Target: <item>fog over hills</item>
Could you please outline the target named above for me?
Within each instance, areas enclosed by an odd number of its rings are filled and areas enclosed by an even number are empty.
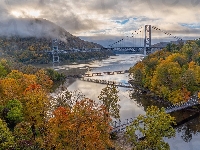
[[[52,22],[45,19],[37,18],[13,18],[11,19],[0,21],[0,37],[17,37],[22,38],[33,37],[38,38],[53,39],[57,39],[65,43],[66,46],[64,47],[69,48],[89,48],[102,47],[101,45],[94,43],[85,41],[75,36],[74,36],[61,27]]]

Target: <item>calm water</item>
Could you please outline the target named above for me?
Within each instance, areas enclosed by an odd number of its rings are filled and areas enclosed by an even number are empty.
[[[67,65],[61,66],[61,68],[87,68],[89,65],[88,73],[98,72],[115,71],[122,71],[127,70],[131,67],[138,61],[142,60],[143,56],[134,54],[125,54],[123,55],[113,56],[105,60],[99,61],[95,61],[91,63],[87,64]],[[145,114],[146,107],[152,105],[156,105],[160,107],[164,105],[156,101],[144,95],[144,96],[130,96],[132,92],[131,89],[125,88],[118,88],[119,92],[121,110],[120,108],[120,115],[122,122],[126,122],[126,119],[128,119],[136,117],[140,114]],[[165,139],[169,144],[172,150],[200,150],[200,139],[199,132],[200,128],[199,123],[199,117],[198,117],[183,125],[176,129],[177,133],[175,138]],[[100,93],[101,89],[105,87],[106,85],[81,81],[77,79],[72,84],[68,85],[68,90],[72,91],[77,90],[81,91],[85,96],[94,100],[98,102],[98,96]],[[127,83],[129,78],[127,73],[123,74],[108,75],[98,76],[94,76],[89,78],[96,79],[110,80],[113,81]],[[191,112],[185,111],[179,112],[173,114],[177,119],[181,119],[182,117],[190,115]]]

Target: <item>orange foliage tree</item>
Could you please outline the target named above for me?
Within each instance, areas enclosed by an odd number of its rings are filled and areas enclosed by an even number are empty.
[[[54,117],[50,119],[48,123],[49,129],[44,146],[48,149],[59,149],[80,150],[84,149],[89,150],[101,150],[106,148],[112,145],[109,137],[110,129],[111,131],[110,124],[110,117],[108,117],[105,107],[101,105],[101,106],[97,105],[93,100],[87,99],[83,99],[75,104],[72,108],[68,107],[61,107],[57,108],[54,112]]]
[[[50,89],[52,85],[52,81],[46,74],[44,70],[40,70],[35,74],[37,75],[29,74],[22,74],[24,73],[17,71],[19,70],[12,70],[5,78],[1,79],[0,80],[0,104],[5,104],[8,100],[12,99],[16,99],[21,100],[24,96],[23,94],[26,88],[31,85],[37,84],[41,85],[42,89],[44,90],[48,90]]]

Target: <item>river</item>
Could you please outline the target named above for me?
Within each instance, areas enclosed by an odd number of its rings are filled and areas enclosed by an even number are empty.
[[[164,106],[164,104],[156,101],[156,100],[144,95],[139,97],[132,95],[132,89],[119,87],[118,89],[119,91],[120,102],[119,103],[121,107],[120,110],[120,120],[125,123],[129,119],[133,119],[140,114],[145,114],[145,109],[146,111],[147,106],[153,105],[157,105],[159,107]],[[122,71],[127,70],[131,67],[137,62],[143,59],[143,55],[137,54],[122,54],[115,56],[111,56],[110,58],[100,61],[94,61],[90,63],[86,64],[81,64],[65,65],[57,67],[59,68],[80,68],[84,69],[89,67],[88,72],[89,73],[112,71]],[[176,128],[176,137],[169,139],[164,140],[170,144],[170,149],[175,150],[200,150],[200,138],[199,134],[200,128],[199,124],[200,118],[196,116],[196,118]],[[98,96],[100,92],[106,85],[102,84],[87,82],[77,79],[70,84],[66,83],[66,85],[69,91],[79,90],[87,97],[96,101],[98,101]],[[129,78],[127,72],[123,74],[107,75],[103,74],[103,76],[99,76],[87,77],[93,79],[99,79],[120,82],[127,84]],[[188,111],[180,111],[172,114],[179,120],[192,114]]]

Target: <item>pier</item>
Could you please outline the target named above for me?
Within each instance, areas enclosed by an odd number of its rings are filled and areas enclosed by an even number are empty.
[[[84,78],[80,78],[81,81],[91,82],[100,84],[104,84],[108,85],[106,84],[110,85],[114,84],[115,86],[120,87],[129,88],[133,88],[128,82],[127,84],[125,83],[113,81],[102,80],[98,79]]]

